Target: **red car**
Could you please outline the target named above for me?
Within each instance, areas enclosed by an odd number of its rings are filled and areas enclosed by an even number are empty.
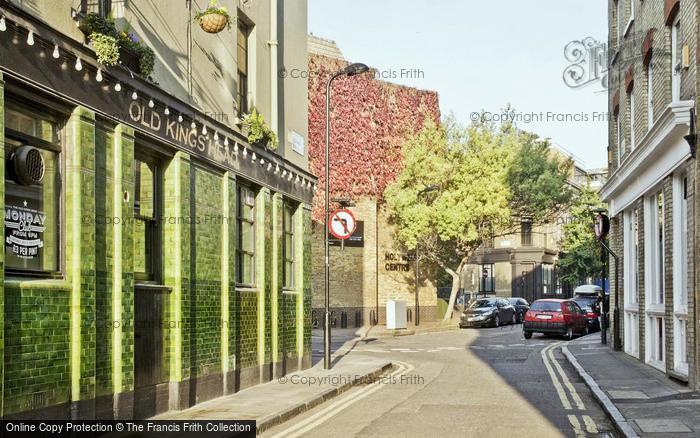
[[[543,299],[533,302],[529,310],[525,315],[523,326],[523,331],[525,339],[530,339],[533,333],[540,333],[564,335],[568,340],[572,339],[576,335],[588,335],[588,320],[586,314],[579,305],[572,300],[550,299]]]

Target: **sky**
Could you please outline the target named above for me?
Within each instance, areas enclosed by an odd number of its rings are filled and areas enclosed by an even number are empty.
[[[519,127],[551,139],[553,144],[573,156],[579,164],[587,168],[605,167],[607,160],[607,94],[601,78],[605,73],[590,68],[586,58],[583,81],[566,85],[563,72],[575,61],[565,56],[565,48],[569,43],[590,38],[603,43],[607,40],[607,0],[486,0],[423,0],[308,0],[310,33],[335,41],[347,59],[354,62],[363,62],[377,69],[386,80],[397,83],[438,92],[442,116],[452,114],[464,124],[483,111],[486,117],[493,120],[501,119],[502,109],[510,105]]]

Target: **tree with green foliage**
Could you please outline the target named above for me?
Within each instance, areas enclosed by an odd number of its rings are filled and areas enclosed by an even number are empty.
[[[576,195],[570,210],[571,215],[564,227],[564,235],[562,243],[562,251],[564,255],[559,259],[560,278],[563,282],[573,285],[581,284],[589,277],[593,277],[601,273],[604,267],[602,261],[600,244],[596,241],[593,230],[593,211],[597,208],[603,206],[598,194],[589,187],[583,187]]]
[[[486,123],[476,123],[464,129],[453,120],[448,120],[443,126],[427,123],[425,127],[404,144],[404,167],[394,183],[386,189],[385,197],[397,238],[410,252],[420,246],[419,256],[440,266],[452,279],[452,287],[445,320],[450,319],[460,285],[462,272],[477,249],[496,232],[510,230],[519,225],[523,214],[538,221],[560,211],[570,198],[566,181],[571,164],[551,152],[548,142],[508,124],[497,126]],[[435,191],[425,192],[426,188],[435,186]]]
[[[507,184],[510,190],[510,196],[509,200],[514,217],[519,221],[523,218],[527,218],[532,221],[534,225],[539,225],[562,215],[573,200],[574,191],[569,182],[573,165],[573,161],[561,157],[558,153],[554,152],[548,139],[541,139],[533,133],[521,132],[519,146],[507,172]]]

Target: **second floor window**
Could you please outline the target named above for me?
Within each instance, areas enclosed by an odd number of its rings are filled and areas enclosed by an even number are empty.
[[[253,286],[255,281],[255,194],[252,189],[241,185],[238,190],[237,228],[238,232],[237,246],[236,281],[242,285]]]
[[[652,62],[649,62],[647,69],[647,109],[648,127],[649,131],[652,128],[654,120],[653,103],[653,71]]]
[[[239,117],[248,112],[248,41],[250,32],[248,26],[240,20],[238,20],[237,29],[237,97],[238,113]]]
[[[630,146],[631,150],[634,150],[636,146],[635,127],[636,123],[635,122],[635,103],[634,90],[630,90],[632,91],[628,95],[628,110],[630,125],[629,127],[630,131]]]
[[[96,13],[105,18],[109,16],[111,12],[112,8],[112,0],[81,0],[81,6],[80,8],[82,13]]]
[[[678,17],[674,22],[674,23],[671,29],[671,71],[672,101],[675,102],[680,100],[680,86],[681,64],[681,59],[680,52],[681,48],[679,43],[680,37],[680,21]]]
[[[622,132],[621,118],[619,112],[616,116],[616,129],[617,151],[617,161],[618,167],[620,166],[625,150],[623,139]]]

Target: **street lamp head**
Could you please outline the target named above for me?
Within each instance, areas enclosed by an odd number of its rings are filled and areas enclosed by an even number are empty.
[[[353,76],[364,73],[369,71],[369,67],[365,64],[361,63],[354,63],[349,65],[342,70],[342,74],[344,74],[350,77]]]

